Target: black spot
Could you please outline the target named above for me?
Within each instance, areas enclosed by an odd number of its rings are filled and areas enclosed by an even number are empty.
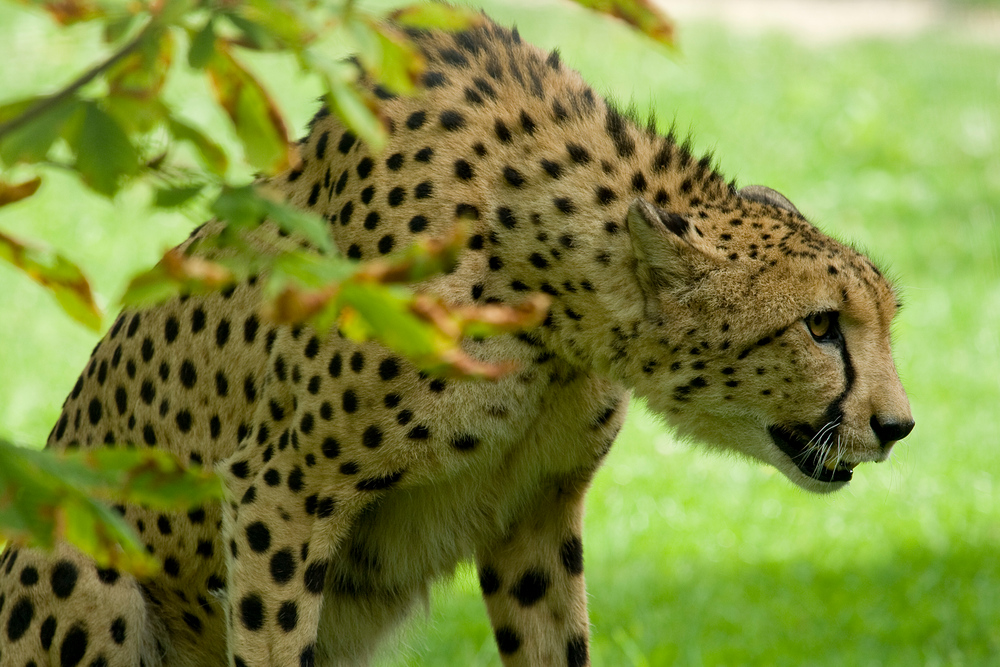
[[[591,159],[589,152],[584,147],[574,143],[569,143],[567,146],[567,150],[572,161],[578,164],[588,164]]]
[[[299,658],[299,667],[315,667],[315,644],[310,644],[303,649]]]
[[[580,575],[583,571],[583,550],[581,538],[577,536],[573,536],[562,543],[560,550],[562,564],[570,575]]]
[[[474,284],[471,289],[471,295],[474,300],[477,300],[481,298],[484,290],[484,284]]]
[[[12,607],[10,613],[7,626],[7,633],[8,639],[12,642],[19,640],[27,631],[33,619],[34,613],[34,607],[30,599],[23,595]]]
[[[212,557],[214,553],[214,545],[212,541],[208,540],[199,540],[196,549],[196,553],[204,558],[208,559]]]
[[[285,601],[281,606],[277,614],[277,620],[280,627],[286,632],[290,632],[296,627],[298,618],[298,610],[295,601]]]
[[[175,420],[179,430],[183,433],[189,432],[192,426],[192,414],[187,410],[181,410],[175,415]]]
[[[116,583],[120,576],[117,570],[113,568],[97,568],[97,573],[99,580],[106,585],[112,585]]]
[[[440,121],[442,126],[449,131],[455,131],[465,127],[465,117],[460,113],[453,110],[443,110],[440,115]]]
[[[414,197],[417,199],[423,199],[430,198],[433,194],[433,184],[429,181],[424,181],[415,186],[414,191]]]
[[[39,635],[42,648],[46,651],[50,649],[57,625],[55,617],[50,615],[45,620],[41,625]],[[124,623],[121,630],[124,639]],[[112,625],[112,634],[114,638],[114,625]],[[123,643],[116,640],[116,643]]]
[[[112,623],[110,629],[110,633],[114,642],[119,645],[123,644],[127,637],[127,628],[126,623],[123,617],[119,616]]]
[[[503,262],[501,258],[496,256],[491,256],[488,261],[490,269],[494,271],[500,271],[503,267]]]
[[[335,504],[335,500],[331,497],[325,497],[318,502],[316,509],[316,515],[320,518],[327,518],[333,514]]]
[[[359,178],[366,179],[370,174],[373,168],[374,164],[370,157],[365,156],[357,165],[356,170]]]
[[[352,201],[348,200],[342,207],[340,214],[340,223],[342,226],[350,223],[353,213],[354,209],[354,205]]]
[[[615,192],[609,188],[604,186],[601,186],[596,189],[596,196],[599,203],[606,206],[614,202],[618,198]]]
[[[150,424],[146,424],[143,428],[143,438],[145,443],[150,446],[153,446],[157,444],[157,440],[153,426]]]
[[[202,632],[202,622],[197,616],[189,612],[185,611],[182,616],[185,623],[190,629],[199,634]]]
[[[129,324],[127,331],[127,337],[132,338],[136,333],[141,322],[141,317],[137,312],[132,318]]]
[[[193,363],[189,360],[184,360],[181,365],[180,378],[182,385],[186,388],[190,389],[196,384],[197,378],[197,372]]]
[[[328,369],[329,374],[333,377],[336,378],[340,376],[342,367],[342,358],[340,353],[335,353],[330,362]]]
[[[320,191],[320,183],[316,181],[312,186],[308,199],[307,204],[309,207],[313,207],[317,202],[319,197]]]
[[[499,627],[495,632],[495,639],[500,653],[507,655],[517,652],[521,644],[521,639],[517,632],[512,628],[508,626]]]
[[[169,576],[175,578],[179,576],[180,570],[180,565],[176,558],[172,557],[167,557],[163,562],[164,572]]]
[[[88,408],[88,415],[91,425],[96,424],[100,421],[102,414],[102,405],[98,399],[95,398],[90,401]]]
[[[386,159],[386,165],[390,171],[398,171],[402,166],[404,161],[404,157],[402,153],[397,152],[392,155]]]
[[[310,434],[313,428],[314,424],[314,418],[312,413],[305,413],[300,421],[300,431],[305,435]]]
[[[543,256],[538,253],[532,253],[528,258],[531,264],[537,268],[542,269],[548,268],[549,265],[547,260]]]
[[[304,583],[308,591],[314,594],[320,594],[323,590],[328,564],[326,561],[318,561],[310,564],[306,569],[304,575]]]
[[[434,152],[432,148],[428,147],[424,147],[417,152],[414,156],[414,160],[425,163],[430,162],[433,156]]]
[[[568,640],[566,653],[568,667],[586,667],[589,658],[587,640],[584,635],[575,635]]]
[[[428,427],[424,425],[417,425],[411,429],[408,433],[408,439],[426,439],[430,437],[430,432]]]
[[[503,175],[508,184],[514,187],[520,187],[524,185],[525,180],[521,173],[509,166],[505,166],[503,170]]]
[[[347,153],[355,143],[356,137],[351,131],[345,131],[338,143],[338,151],[342,154],[347,154]]]
[[[388,193],[387,200],[388,204],[392,207],[398,207],[405,201],[406,195],[405,189],[401,187],[395,187]]]
[[[529,135],[533,135],[536,127],[536,125],[532,118],[524,111],[522,110],[520,114],[520,122],[522,127]]]
[[[39,575],[37,569],[31,566],[28,566],[23,569],[20,574],[20,581],[22,585],[29,587],[37,583],[39,579]]]
[[[293,553],[290,548],[285,548],[276,552],[272,557],[270,563],[270,570],[273,581],[278,584],[284,584],[291,580],[295,573],[295,562]]]
[[[564,197],[558,197],[553,199],[553,203],[558,210],[564,214],[569,215],[575,213],[575,207],[571,199]]]
[[[495,121],[494,131],[497,137],[502,143],[512,143],[512,135],[504,122],[498,119]]]
[[[342,407],[346,413],[354,413],[358,408],[358,399],[354,390],[350,389],[344,391],[342,398]]]
[[[410,231],[417,234],[427,229],[428,219],[421,215],[414,215],[410,220]]]
[[[478,445],[479,441],[475,436],[468,434],[461,434],[454,437],[451,441],[451,446],[460,451],[469,451],[473,449]]]
[[[377,491],[389,489],[397,483],[403,475],[403,471],[396,471],[396,472],[378,477],[368,478],[360,480],[356,485],[357,490],[362,491]]]
[[[464,180],[471,180],[474,176],[474,174],[471,166],[465,159],[457,159],[454,164],[454,172],[457,178]]]
[[[507,207],[500,207],[497,212],[498,218],[502,225],[508,229],[513,229],[517,224],[517,220],[512,210]]]
[[[466,67],[470,64],[468,60],[461,52],[451,48],[445,48],[441,50],[441,57],[444,62],[457,67]]]
[[[86,652],[89,638],[85,629],[80,625],[73,625],[65,636],[60,647],[60,667],[73,667],[79,664]]]
[[[376,425],[372,425],[367,427],[362,436],[362,442],[365,447],[370,448],[375,448],[381,445],[383,437],[382,431]]]
[[[562,173],[562,168],[560,164],[547,160],[543,159],[540,163],[545,172],[552,178],[557,179],[561,177]]]
[[[549,582],[547,575],[540,570],[534,569],[530,569],[523,574],[510,590],[510,594],[517,600],[520,605],[525,607],[533,605],[545,595]]]
[[[420,111],[416,111],[410,114],[406,121],[406,126],[411,130],[416,130],[421,128],[425,124],[426,118],[426,113],[421,110]]]
[[[266,552],[270,548],[271,540],[270,530],[261,522],[257,521],[247,526],[245,531],[248,543],[252,550],[258,553]]]
[[[288,475],[287,484],[288,488],[293,492],[299,492],[303,487],[303,479],[304,473],[300,467],[296,466]]]
[[[252,631],[259,631],[263,626],[264,616],[263,601],[259,594],[254,593],[244,596],[240,602],[240,616],[243,626]]]

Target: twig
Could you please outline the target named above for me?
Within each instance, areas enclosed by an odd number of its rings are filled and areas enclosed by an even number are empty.
[[[0,125],[0,140],[27,123],[60,104],[81,88],[112,67],[140,45],[153,26],[158,22],[152,18],[134,38],[104,61],[83,74],[65,88],[54,94],[40,99],[19,115]]]

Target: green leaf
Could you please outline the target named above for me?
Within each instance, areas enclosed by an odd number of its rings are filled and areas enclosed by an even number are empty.
[[[210,17],[203,28],[191,37],[190,46],[188,52],[188,62],[189,66],[195,69],[203,69],[215,54],[215,42],[216,38],[214,30],[214,17]]]
[[[0,536],[50,549],[56,540],[65,540],[92,556],[103,567],[114,566],[141,576],[155,574],[158,565],[122,518],[105,504],[131,502],[162,510],[182,510],[223,498],[222,483],[209,471],[197,468],[185,469],[169,452],[153,449],[102,448],[62,453],[31,450],[0,440]]]
[[[240,187],[225,187],[211,207],[212,214],[239,227],[251,226],[260,222],[265,218],[269,218],[287,232],[300,235],[322,251],[327,252],[332,246],[327,224],[319,215],[290,206],[280,200],[277,194],[273,197],[268,196],[267,190],[253,184]]]
[[[437,29],[447,31],[462,31],[481,25],[484,21],[483,15],[477,11],[470,8],[455,7],[440,3],[423,3],[404,7],[389,14],[391,21],[397,25],[421,29]]]
[[[326,97],[326,101],[329,107],[347,127],[351,129],[370,147],[372,152],[377,153],[381,151],[385,144],[388,136],[385,126],[356,88],[352,85],[342,81],[328,80],[329,93]]]
[[[33,118],[19,128],[0,138],[0,157],[6,164],[11,165],[21,162],[34,163],[45,159],[52,144],[59,137],[68,121],[81,109],[77,98],[69,98],[52,108]],[[0,107],[0,119],[4,122],[26,111],[35,103],[45,98],[34,98],[13,103]]]
[[[167,122],[169,130],[175,139],[188,142],[197,150],[208,169],[213,173],[220,176],[224,175],[228,166],[228,161],[225,151],[216,143],[199,130],[170,114]]]
[[[411,295],[408,290],[400,287],[379,285],[374,283],[347,281],[341,285],[339,297],[341,304],[350,306],[362,316],[363,322],[347,319],[343,327],[345,333],[356,339],[363,340],[375,336],[385,345],[413,359],[418,365],[429,357],[433,357],[439,350],[434,329],[428,324],[415,317],[409,310]]]
[[[0,259],[5,260],[23,271],[31,278],[51,291],[59,304],[68,315],[91,330],[99,331],[101,327],[101,314],[94,300],[90,285],[82,271],[73,263],[54,251],[27,244],[0,232]]]
[[[181,206],[188,202],[202,192],[205,186],[201,184],[162,188],[157,189],[154,198],[154,206],[161,208],[172,208]]]
[[[389,90],[399,94],[411,94],[416,91],[418,80],[427,67],[424,59],[412,42],[401,32],[389,29],[386,25],[375,25],[374,27],[380,52],[380,61],[373,71],[375,78]]]
[[[266,208],[261,198],[257,196],[252,185],[247,185],[240,187],[225,186],[210,207],[212,214],[218,218],[238,227],[249,227],[260,223],[266,215]]]
[[[224,15],[245,37],[239,42],[242,47],[258,50],[273,50],[279,47],[274,36],[265,28],[254,21],[246,18],[235,12],[228,12]]]
[[[332,247],[328,226],[323,218],[314,213],[297,208],[282,202],[264,198],[265,206],[268,217],[286,231],[299,234],[323,252],[328,252]]]
[[[117,122],[94,102],[84,102],[82,118],[68,133],[68,140],[76,155],[76,167],[85,183],[97,192],[110,197],[118,190],[124,177],[135,173],[138,168],[138,154],[125,133]]]

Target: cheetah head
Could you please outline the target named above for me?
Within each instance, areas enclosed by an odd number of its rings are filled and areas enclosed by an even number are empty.
[[[730,202],[693,211],[671,212],[637,198],[630,206],[627,221],[646,324],[657,334],[646,342],[650,359],[662,359],[662,363],[646,364],[637,391],[682,434],[716,447],[735,451],[774,466],[800,487],[815,492],[831,492],[851,481],[857,463],[886,460],[894,443],[912,431],[914,421],[891,355],[890,326],[899,305],[893,286],[866,257],[817,231],[786,198],[772,190],[755,185],[732,194]]]

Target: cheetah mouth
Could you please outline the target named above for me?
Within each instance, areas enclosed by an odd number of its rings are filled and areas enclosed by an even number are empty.
[[[857,464],[824,454],[824,448],[814,446],[815,430],[805,425],[792,428],[775,425],[768,428],[772,439],[778,448],[789,457],[796,466],[807,476],[818,481],[827,483],[848,482],[853,478],[853,469]]]

